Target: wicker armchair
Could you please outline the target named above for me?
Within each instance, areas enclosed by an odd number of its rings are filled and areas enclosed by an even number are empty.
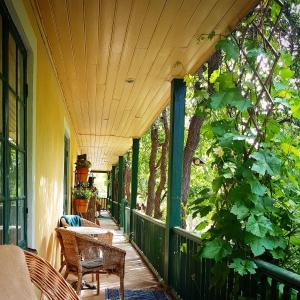
[[[58,239],[61,247],[61,265],[59,271],[60,272],[61,272],[66,264],[65,259],[64,252],[64,248],[61,236],[59,235],[61,234],[57,234]],[[100,234],[98,235],[98,239],[110,245],[112,245],[112,240],[113,236],[110,232],[106,234]],[[88,227],[95,227],[100,228],[100,221],[99,224],[96,224],[90,221],[83,218],[81,218],[81,226]],[[65,221],[66,220],[62,217],[59,222],[61,226],[66,227],[71,226]]]
[[[99,293],[100,286],[99,283],[99,274],[103,273],[114,274],[120,276],[120,287],[121,299],[124,300],[124,277],[125,257],[126,253],[125,251],[107,244],[95,238],[70,231],[63,228],[56,229],[62,238],[66,263],[66,272],[64,276],[66,279],[70,272],[78,275],[77,294],[80,294],[82,279],[83,275],[88,274],[96,274],[97,284],[97,296]],[[86,259],[81,255],[90,249],[95,249],[98,254],[100,250],[101,255],[96,255],[87,259]]]
[[[79,300],[79,298],[74,290],[66,281],[61,274],[56,271],[50,264],[41,258],[31,253],[24,251],[27,265],[32,283],[41,291],[43,295],[47,296],[47,299],[52,300]]]

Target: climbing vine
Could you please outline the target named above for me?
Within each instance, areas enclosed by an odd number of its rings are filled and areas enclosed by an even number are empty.
[[[299,3],[288,1],[283,5],[278,1],[262,2],[257,8],[228,38],[220,40],[216,45],[216,49],[222,52],[222,61],[218,69],[211,74],[206,71],[202,80],[197,76],[187,76],[186,80],[190,93],[196,93],[191,98],[207,98],[207,94],[195,89],[195,83],[205,86],[212,83],[214,91],[200,109],[207,120],[200,133],[209,146],[202,155],[207,158],[207,167],[214,175],[212,182],[208,182],[197,191],[197,196],[190,200],[188,207],[194,218],[200,220],[196,228],[202,232],[203,246],[200,253],[202,257],[216,260],[225,267],[232,268],[241,275],[255,273],[256,265],[252,258],[259,257],[281,264],[288,264],[291,269],[298,271],[297,266],[289,263],[294,251],[299,251],[300,166],[299,135],[300,102],[299,95]],[[217,38],[217,32],[208,37]],[[214,268],[223,272],[227,268]],[[226,263],[221,260],[227,256]]]

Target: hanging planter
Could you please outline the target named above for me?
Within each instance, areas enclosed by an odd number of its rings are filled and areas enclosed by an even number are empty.
[[[88,180],[88,178],[89,168],[77,168],[76,166],[77,179],[80,183],[83,182],[87,182]]]
[[[89,201],[90,197],[92,196],[92,192],[88,188],[81,186],[74,188],[73,193],[73,205],[77,213],[86,213],[88,209]]]
[[[76,168],[77,180],[79,183],[86,182],[88,181],[88,177],[89,169],[91,166],[91,162],[85,159],[78,159],[75,164],[76,164]]]

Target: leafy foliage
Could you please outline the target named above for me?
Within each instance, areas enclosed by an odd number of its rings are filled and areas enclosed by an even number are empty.
[[[202,180],[201,185],[189,200],[189,207],[191,215],[198,224],[194,227],[200,232],[203,243],[203,247],[200,253],[203,257],[219,261],[225,257],[229,259],[228,266],[241,275],[254,274],[256,267],[251,258],[260,256],[264,259],[286,266],[295,271],[299,270],[300,262],[291,262],[295,258],[293,251],[299,253],[300,239],[299,230],[300,188],[300,150],[299,121],[300,115],[299,78],[299,34],[293,32],[291,25],[299,29],[299,5],[288,1],[282,6],[275,1],[260,4],[259,8],[242,23],[231,36],[218,42],[215,48],[222,51],[223,59],[219,69],[210,74],[206,72],[201,83],[203,87],[207,87],[207,83],[213,83],[215,92],[205,102],[201,102],[201,109],[209,116],[201,132],[202,144],[199,148],[199,155],[205,159],[207,180]],[[195,81],[201,82],[198,77],[189,75],[187,82],[191,90],[195,85]]]

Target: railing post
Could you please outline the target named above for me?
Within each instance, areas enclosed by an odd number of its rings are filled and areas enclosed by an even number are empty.
[[[173,79],[171,85],[170,121],[170,138],[169,151],[168,174],[168,187],[167,210],[166,226],[165,247],[165,263],[164,265],[165,281],[170,284],[170,279],[172,275],[172,264],[170,264],[170,259],[174,254],[174,243],[171,232],[175,226],[181,226],[181,190],[182,180],[183,158],[184,134],[185,106],[186,85],[183,79]]]
[[[138,172],[139,152],[139,139],[133,139],[132,154],[132,161],[131,188],[131,192],[130,213],[130,229],[129,238],[132,239],[133,227],[133,212],[132,210],[136,208],[137,197],[138,181]]]
[[[111,185],[112,185],[111,194],[112,198],[111,196],[111,214],[113,218],[115,213],[114,211],[114,208],[113,201],[115,201],[115,166],[112,166],[111,176],[112,180]]]
[[[118,176],[118,205],[117,210],[118,208],[117,217],[118,225],[120,225],[120,222],[121,202],[124,196],[123,193],[123,176],[124,162],[124,158],[123,156],[119,156]]]

